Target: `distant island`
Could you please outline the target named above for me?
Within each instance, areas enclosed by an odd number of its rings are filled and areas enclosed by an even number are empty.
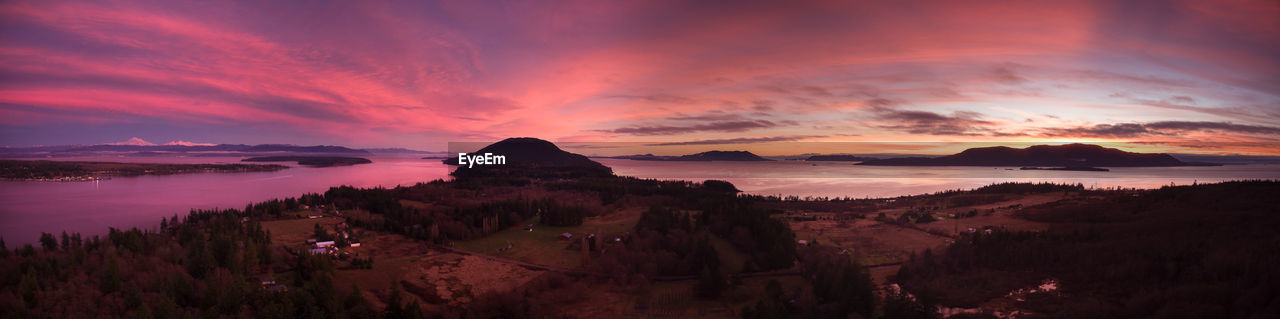
[[[354,157],[320,156],[266,156],[262,157],[254,157],[241,160],[247,162],[295,162],[301,165],[315,167],[347,166],[372,163],[369,159]]]
[[[366,148],[358,150],[378,154],[428,154],[433,152],[431,152],[402,148]]]
[[[307,146],[280,144],[262,144],[256,145],[234,144],[200,145],[135,145],[97,144],[95,145],[70,145],[26,147],[0,147],[0,156],[13,157],[64,157],[87,156],[106,154],[132,156],[169,156],[173,155],[190,156],[268,156],[284,154],[329,155],[341,155],[354,154],[367,155],[373,152],[340,146],[319,145]],[[380,152],[393,152],[397,150],[381,149],[374,149]]]
[[[283,165],[269,164],[177,164],[101,162],[29,160],[0,160],[0,179],[7,180],[32,181],[86,181],[99,180],[113,176],[169,175],[176,174],[199,173],[254,172],[265,172],[281,170],[289,167]]]
[[[888,166],[1010,166],[1033,167],[1155,167],[1190,166],[1220,166],[1220,164],[1189,162],[1185,162],[1166,154],[1126,152],[1122,150],[1094,145],[1077,143],[1062,145],[1038,145],[1020,149],[1001,146],[995,147],[972,148],[953,155],[932,158],[916,157],[894,158],[865,161],[857,165]]]
[[[1020,170],[1042,170],[1065,171],[1087,171],[1106,172],[1110,170],[1105,168],[1089,167],[1021,167]]]
[[[612,158],[638,160],[661,161],[772,161],[747,151],[717,151],[719,150],[679,156],[657,156],[650,154],[610,157]]]
[[[804,159],[804,161],[837,161],[860,162],[865,161],[876,160],[876,158],[864,157],[857,156],[851,155],[815,155]]]

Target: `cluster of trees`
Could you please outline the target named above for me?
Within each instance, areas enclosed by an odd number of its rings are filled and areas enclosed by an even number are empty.
[[[553,199],[545,199],[540,201],[535,201],[534,205],[537,209],[540,218],[540,222],[552,226],[577,226],[583,224],[584,218],[592,213],[583,206],[568,206],[559,204]]]
[[[923,211],[915,210],[911,210],[901,214],[896,218],[890,218],[883,213],[879,213],[875,219],[876,221],[901,225],[905,225],[913,223],[920,224],[925,224],[937,221],[937,218],[933,216],[933,214]]]
[[[1249,317],[1280,312],[1276,301],[1280,296],[1280,268],[1273,266],[1280,262],[1280,237],[1275,230],[1280,226],[1280,197],[1280,182],[1253,181],[1163,188],[1144,192],[1098,192],[1104,198],[1030,207],[1023,211],[1027,218],[1053,223],[1048,232],[1000,232],[966,235],[937,255],[927,251],[904,264],[895,279],[910,291],[932,290],[940,303],[950,306],[971,306],[1017,289],[1036,285],[1047,279],[1059,280],[1059,293],[1039,293],[1027,296],[1018,306],[1033,312],[1068,317]]]
[[[595,270],[620,276],[643,276],[650,278],[661,276],[683,276],[698,275],[712,268],[719,273],[719,254],[710,243],[709,235],[704,231],[699,231],[694,219],[689,213],[674,209],[655,205],[643,214],[635,227],[635,231],[624,243],[622,249],[612,250],[593,263]]]
[[[874,285],[867,270],[855,259],[845,254],[841,254],[825,247],[814,247],[804,254],[802,266],[806,278],[812,283],[813,303],[808,309],[814,318],[844,318],[855,313],[863,318],[870,318],[875,310],[876,300]]]
[[[927,295],[908,295],[904,292],[887,289],[879,293],[868,272],[855,257],[841,253],[836,248],[815,245],[803,248],[800,255],[802,273],[808,284],[790,293],[785,292],[777,281],[770,281],[764,289],[763,298],[753,305],[745,307],[741,312],[741,318],[748,319],[795,318],[939,318],[938,312]],[[886,296],[880,301],[880,295]]]
[[[329,202],[342,209],[360,209],[378,218],[349,218],[351,225],[401,234],[417,239],[441,243],[453,240],[463,240],[479,237],[497,231],[518,225],[535,216],[541,216],[541,222],[553,226],[580,226],[585,218],[593,214],[591,210],[581,206],[564,204],[552,198],[538,199],[519,198],[484,202],[476,204],[445,206],[438,205],[430,209],[421,209],[402,205],[398,199],[409,196],[410,188],[387,189],[383,188],[360,189],[348,186],[333,187],[323,194],[322,201]],[[423,184],[414,188],[431,187],[435,186]]]
[[[770,216],[782,212],[765,209],[755,205],[751,200],[732,196],[723,196],[718,198],[708,198],[697,205],[703,213],[698,216],[711,232],[730,241],[733,246],[750,257],[744,267],[744,271],[759,271],[790,268],[796,259],[796,242],[795,235],[787,224]]]
[[[641,216],[634,228],[634,233],[625,240],[625,244],[593,261],[591,270],[613,275],[618,282],[627,283],[633,279],[678,276],[692,276],[698,280],[694,290],[701,298],[715,298],[730,287],[728,277],[721,266],[720,254],[711,242],[713,237],[726,238],[735,249],[748,257],[742,270],[750,272],[783,269],[793,266],[796,259],[794,235],[786,224],[771,217],[772,211],[755,206],[752,200],[736,196],[736,188],[726,182],[712,181],[701,183],[631,180],[624,189],[631,194],[671,194],[664,197],[666,205],[652,205]],[[643,186],[652,187],[644,191]]]
[[[244,210],[193,210],[187,216],[162,219],[159,230],[132,229],[126,230],[110,229],[106,235],[84,238],[80,234],[42,235],[39,244],[43,249],[38,251],[29,243],[13,254],[0,242],[0,311],[7,317],[103,317],[166,318],[199,317],[325,318],[423,318],[416,304],[389,303],[389,309],[400,309],[395,313],[377,311],[363,296],[358,287],[353,287],[348,294],[338,293],[333,284],[333,262],[328,255],[303,254],[293,258],[282,258],[272,246],[271,234],[258,222],[300,202],[287,199],[251,204]],[[257,278],[287,269],[293,270],[277,280],[287,289],[268,291]],[[371,265],[373,260],[361,260],[358,265]]]

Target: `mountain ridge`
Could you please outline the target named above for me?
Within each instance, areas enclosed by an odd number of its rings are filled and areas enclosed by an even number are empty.
[[[713,150],[697,153],[678,156],[656,156],[651,154],[616,156],[607,158],[638,160],[659,161],[771,161],[773,160],[761,157],[748,151],[727,151]]]
[[[1221,164],[1190,162],[1184,162],[1170,155],[1161,153],[1141,153],[1131,152],[1089,144],[1074,143],[1061,145],[1035,145],[1020,149],[1004,146],[973,148],[951,155],[931,158],[913,157],[891,158],[865,161],[856,165],[883,166],[1021,166],[1104,167],[1161,167],[1184,166],[1217,166]]]

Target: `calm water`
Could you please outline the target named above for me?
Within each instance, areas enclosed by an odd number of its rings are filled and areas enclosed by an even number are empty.
[[[188,174],[156,176],[119,177],[97,182],[0,182],[0,234],[12,248],[17,243],[35,241],[41,232],[59,233],[63,230],[85,234],[104,234],[108,227],[157,227],[160,218],[177,214],[184,217],[191,208],[243,208],[247,203],[324,191],[332,186],[349,185],[364,187],[408,185],[447,177],[448,167],[436,160],[423,160],[416,157],[385,157],[373,156],[373,163],[353,166],[320,168],[300,167],[287,162],[292,168],[273,172]],[[205,157],[98,157],[94,158],[58,158],[64,160],[170,163],[239,163],[241,158]]]
[[[351,185],[362,187],[408,185],[447,177],[449,168],[436,160],[424,160],[411,156],[373,156],[373,164],[324,168],[295,167],[275,172],[195,174],[160,176],[121,177],[97,182],[0,182],[0,235],[12,246],[35,241],[40,232],[59,233],[63,230],[93,235],[105,233],[107,227],[155,227],[161,218],[176,214],[183,215],[191,208],[242,208],[246,203],[323,191],[332,186]],[[748,193],[772,195],[877,197],[926,193],[952,189],[966,189],[1003,181],[1083,183],[1088,186],[1157,187],[1161,185],[1244,179],[1280,179],[1280,165],[1156,168],[1113,168],[1111,172],[1027,171],[971,167],[868,167],[835,162],[817,163],[794,161],[762,162],[668,162],[597,159],[620,175],[646,178],[692,180],[718,179],[730,181]],[[239,158],[181,157],[102,157],[96,158],[65,158],[59,160],[83,160],[182,163],[237,163]]]
[[[1110,168],[1110,172],[1096,172],[1029,170],[983,167],[910,167],[860,166],[839,162],[776,161],[772,162],[670,162],[597,159],[602,163],[614,168],[615,174],[647,178],[692,180],[717,179],[729,181],[745,192],[754,194],[846,197],[887,197],[927,193],[957,189],[968,189],[1001,182],[1038,182],[1079,183],[1093,187],[1153,188],[1172,183],[1182,185],[1186,184],[1246,179],[1280,179],[1280,165],[1240,165],[1209,167]]]

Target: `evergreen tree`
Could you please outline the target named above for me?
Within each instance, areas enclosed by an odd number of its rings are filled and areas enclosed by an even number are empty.
[[[39,240],[45,252],[49,252],[57,250],[58,246],[58,243],[55,237],[51,234],[42,232]]]

